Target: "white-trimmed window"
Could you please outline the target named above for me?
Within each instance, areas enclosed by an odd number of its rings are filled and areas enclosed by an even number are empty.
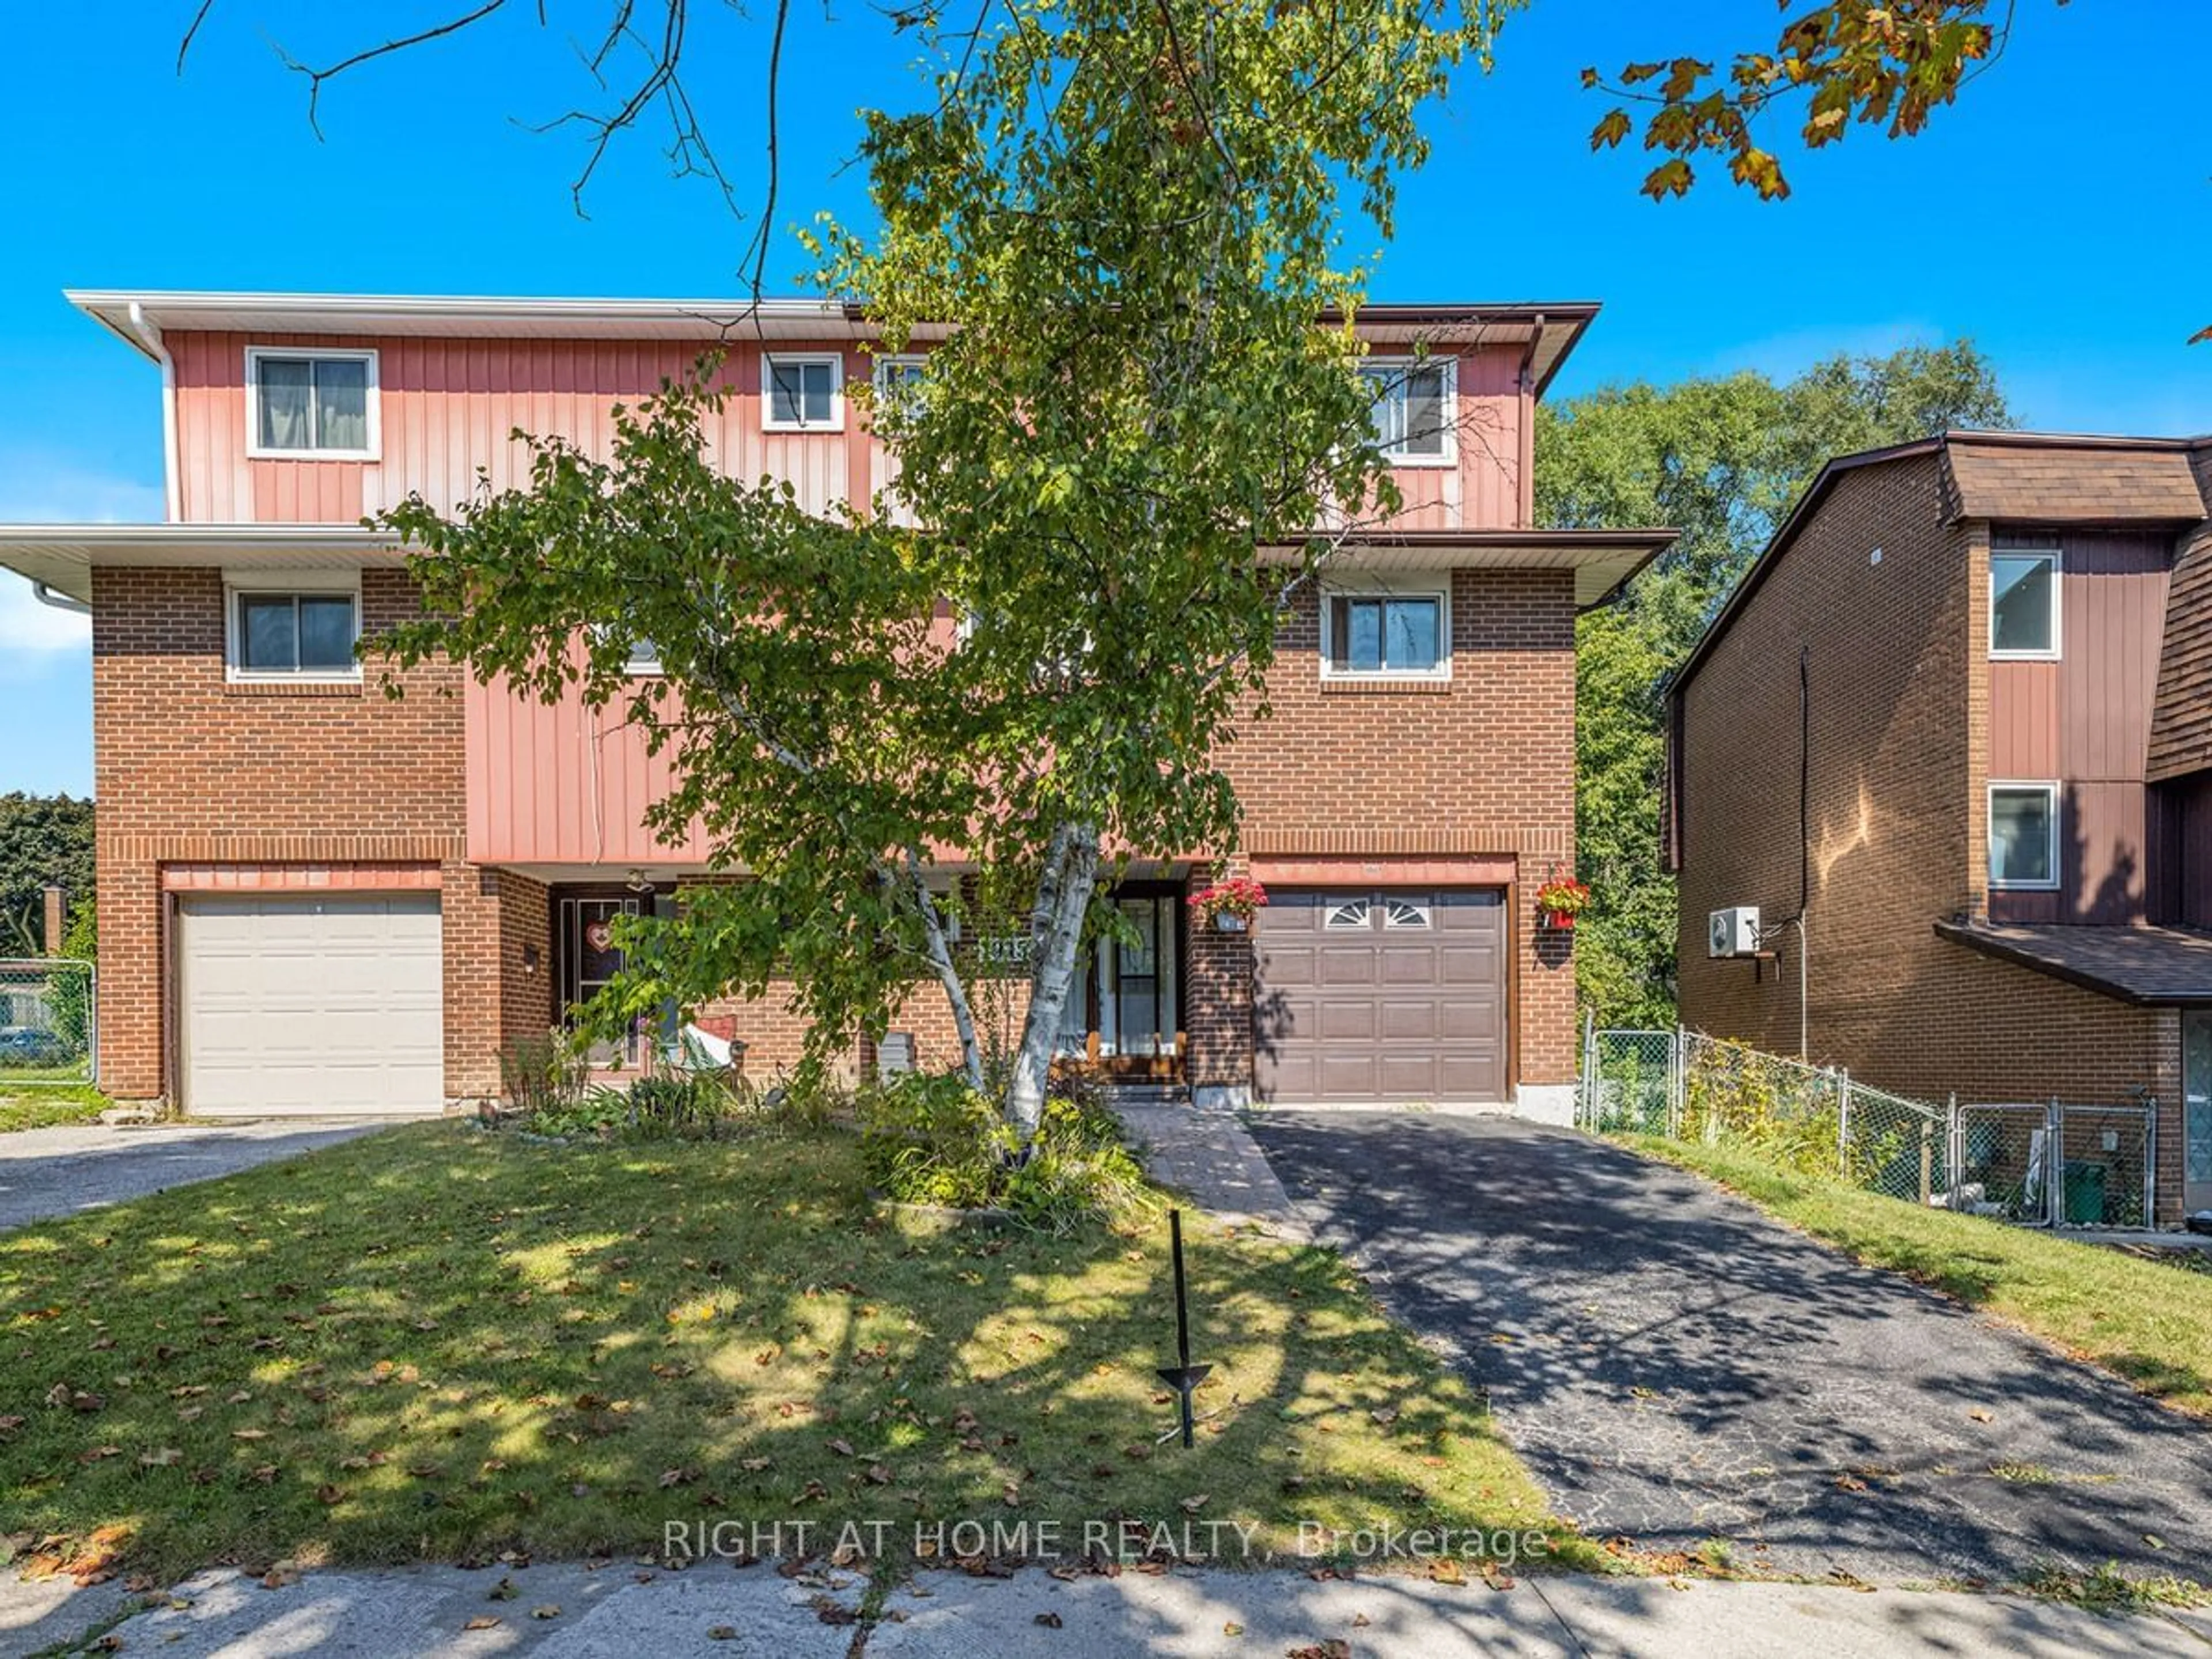
[[[773,432],[839,431],[843,425],[842,359],[836,354],[764,353],[763,362],[763,429]]]
[[[1427,929],[1431,924],[1431,902],[1427,897],[1389,896],[1384,900],[1383,926],[1386,930]]]
[[[1993,548],[1990,558],[1990,654],[1995,659],[2056,660],[2061,656],[2061,555],[2057,549],[1998,546]]]
[[[1456,360],[1452,356],[1370,358],[1362,361],[1359,372],[1369,381],[1374,398],[1374,425],[1379,447],[1395,466],[1445,466],[1456,465]]]
[[[919,354],[881,356],[874,360],[873,383],[878,410],[891,410],[902,415],[909,414],[919,402],[919,390],[927,365],[926,356]]]
[[[2059,791],[2057,783],[2003,781],[1989,785],[1988,832],[1990,884],[1994,890],[2052,890],[2059,887]]]
[[[362,635],[358,573],[335,572],[270,573],[226,574],[226,673],[234,681],[358,681],[362,676],[356,650]]]
[[[1322,595],[1322,666],[1324,678],[1442,680],[1450,675],[1450,626],[1449,582],[1439,580],[1435,584],[1373,588],[1330,586]]]
[[[380,453],[379,356],[374,349],[301,349],[248,346],[246,359],[249,456],[295,459],[374,459]]]

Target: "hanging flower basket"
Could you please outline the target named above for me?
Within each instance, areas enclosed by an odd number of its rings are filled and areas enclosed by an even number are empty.
[[[1187,902],[1193,914],[1204,924],[1210,924],[1218,933],[1241,933],[1248,931],[1256,911],[1268,902],[1265,887],[1255,879],[1240,877],[1227,878],[1189,894]]]
[[[1571,877],[1553,877],[1539,887],[1535,897],[1539,928],[1547,932],[1571,933],[1576,927],[1577,918],[1591,901],[1589,886]]]

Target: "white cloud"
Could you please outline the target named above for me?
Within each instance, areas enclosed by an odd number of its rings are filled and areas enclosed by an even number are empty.
[[[161,485],[90,471],[46,451],[27,449],[0,452],[0,523],[156,522],[165,515],[164,494]],[[83,651],[89,647],[89,619],[39,602],[25,578],[0,570],[0,653],[14,656]],[[0,660],[0,672],[35,665]]]
[[[160,483],[94,472],[52,453],[33,449],[0,451],[0,523],[155,522],[165,517],[165,492]]]
[[[0,652],[45,653],[88,648],[91,634],[88,617],[46,605],[36,599],[27,580],[11,573],[0,572]]]

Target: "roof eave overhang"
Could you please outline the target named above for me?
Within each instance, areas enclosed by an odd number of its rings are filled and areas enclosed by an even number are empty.
[[[1331,567],[1372,574],[1425,571],[1466,567],[1492,569],[1571,570],[1576,577],[1576,609],[1587,611],[1612,602],[1627,582],[1670,546],[1679,532],[1669,527],[1609,530],[1375,531],[1348,537],[1325,555],[1324,569]],[[1263,563],[1294,564],[1305,556],[1302,549],[1285,545],[1262,550]]]
[[[306,561],[336,557],[349,561],[397,563],[405,556],[398,538],[387,532],[349,525],[220,524],[77,525],[0,525],[0,568],[9,569],[67,598],[91,602],[91,573],[96,567],[169,568],[248,564],[297,566]]]
[[[865,307],[837,301],[797,298],[636,299],[68,289],[64,297],[143,355],[152,355],[140,323],[156,337],[167,331],[222,330],[253,333],[415,337],[444,335],[532,338],[642,338],[709,343],[837,338],[866,340],[877,333]],[[1363,337],[1379,344],[1528,345],[1534,389],[1540,397],[1600,308],[1593,301],[1547,302],[1369,305],[1358,308],[1354,326]],[[925,325],[915,335],[924,342],[945,337],[944,325]],[[1324,312],[1322,323],[1341,322],[1342,313]]]
[[[2136,1007],[2212,1007],[2212,986],[2200,991],[2145,992],[2068,964],[2055,962],[2026,950],[2013,942],[1967,924],[1940,921],[1932,925],[1937,936],[1990,957]]]

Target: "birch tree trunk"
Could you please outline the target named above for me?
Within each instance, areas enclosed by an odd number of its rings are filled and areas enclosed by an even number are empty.
[[[1034,1140],[1041,1125],[1049,1069],[1065,1006],[1073,981],[1083,929],[1098,869],[1099,845],[1097,830],[1087,825],[1062,825],[1053,833],[1030,920],[1031,961],[1030,998],[1006,1099],[1006,1115],[1018,1131],[1024,1146]]]

